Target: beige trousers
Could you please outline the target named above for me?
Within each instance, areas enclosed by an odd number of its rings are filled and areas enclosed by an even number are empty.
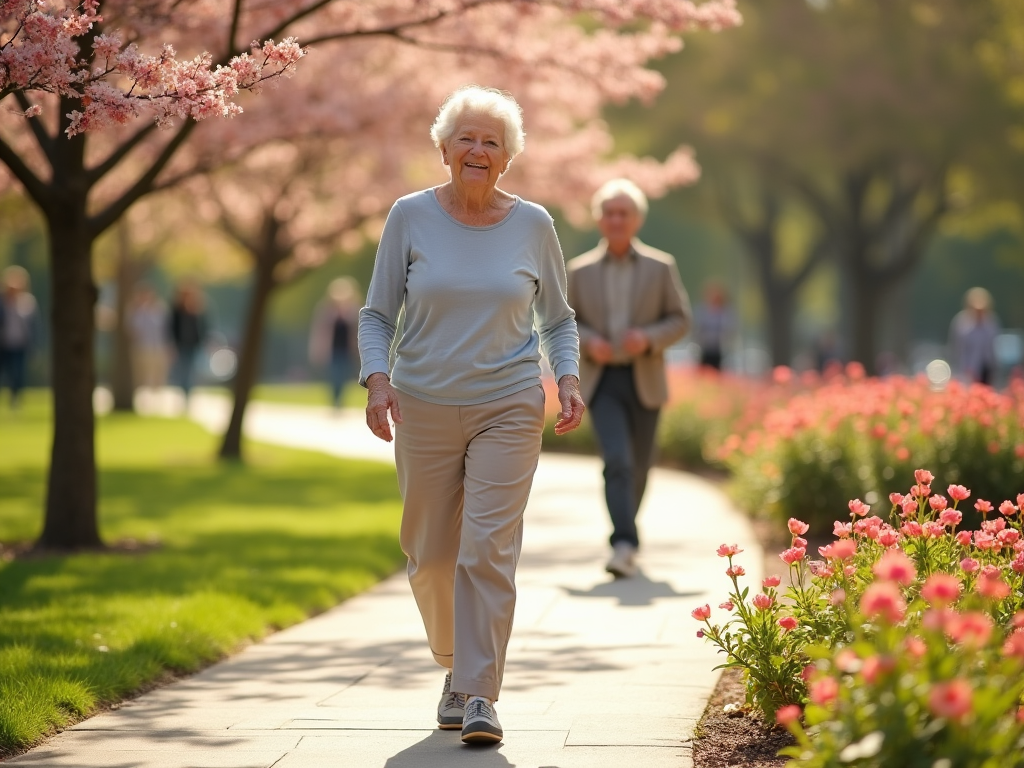
[[[498,700],[516,598],[514,577],[522,542],[522,520],[539,457],[544,416],[544,392],[539,385],[515,394],[482,404],[465,406],[435,405],[401,392],[397,394],[403,421],[396,429],[395,447],[399,484],[404,502],[400,541],[408,560],[409,578],[436,662],[453,671],[452,691]]]

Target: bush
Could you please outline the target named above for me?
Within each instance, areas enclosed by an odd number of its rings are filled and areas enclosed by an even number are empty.
[[[799,745],[783,751],[796,758],[790,765],[822,768],[841,765],[1006,768],[1024,765],[1024,548],[1021,519],[1024,494],[999,504],[997,513],[989,502],[978,498],[974,505],[982,518],[978,530],[959,529],[965,518],[958,506],[972,495],[968,489],[952,483],[945,496],[932,491],[933,474],[919,469],[909,494],[892,493],[888,521],[869,515],[871,509],[857,498],[849,503],[850,522],[834,521],[835,542],[818,549],[822,560],[807,560],[807,524],[791,518],[792,546],[780,555],[789,564],[791,585],[782,600],[777,592],[778,577],[767,579],[753,596],[740,583],[744,568],[733,561],[740,549],[724,544],[717,553],[728,560],[733,589],[721,607],[731,615],[722,625],[713,623],[709,604],[695,609],[692,615],[705,625],[699,632],[726,653],[726,666],[739,666],[746,671],[748,702],[793,731]]]

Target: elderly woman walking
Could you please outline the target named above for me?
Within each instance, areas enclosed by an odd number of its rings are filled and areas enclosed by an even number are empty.
[[[522,540],[523,515],[539,457],[544,414],[540,360],[542,347],[556,376],[561,410],[555,431],[561,435],[579,426],[584,408],[578,386],[579,339],[573,311],[567,304],[564,262],[551,218],[544,208],[498,189],[497,182],[524,145],[521,109],[511,97],[499,91],[472,86],[455,91],[443,104],[430,133],[451,176],[449,183],[400,198],[392,208],[383,231],[365,307],[360,312],[358,339],[362,364],[360,379],[368,388],[367,424],[377,437],[392,441],[389,413],[395,425],[396,465],[404,506],[400,537],[411,583],[435,661],[448,670],[436,718],[442,729],[461,729],[464,743],[497,742],[504,736],[493,706],[499,695],[516,597],[514,577]],[[402,307],[406,315],[391,367],[391,352]]]

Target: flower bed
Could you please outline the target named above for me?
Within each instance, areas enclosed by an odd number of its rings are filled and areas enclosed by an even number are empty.
[[[796,392],[785,402],[767,412],[758,428],[735,432],[724,440],[719,456],[734,477],[733,494],[741,505],[754,513],[771,515],[782,523],[791,516],[808,521],[817,528],[828,523],[828,514],[854,496],[874,505],[884,498],[882,489],[896,477],[907,476],[914,466],[929,465],[951,483],[972,482],[977,493],[986,498],[1008,498],[1018,490],[1015,478],[1024,472],[1024,382],[1017,381],[1003,394],[983,386],[964,386],[955,382],[943,391],[933,391],[925,380],[904,378],[864,379],[856,366],[845,375]]]
[[[809,524],[790,519],[791,545],[780,556],[788,564],[791,584],[782,594],[779,577],[769,577],[755,591],[741,583],[745,575],[737,546],[722,544],[717,553],[727,560],[732,589],[719,608],[727,617],[719,624],[709,604],[694,609],[693,616],[705,626],[699,631],[726,654],[725,667],[740,667],[746,675],[748,703],[790,730],[799,743],[787,751],[796,766],[971,766],[1005,768],[1024,765],[1024,542],[1021,521],[1024,494],[997,504],[976,497],[960,484],[950,484],[945,495],[932,491],[933,473],[918,469],[909,494],[890,494],[890,512],[884,520],[857,498],[849,503],[850,521],[833,522],[834,541],[819,549],[820,560],[807,559]],[[976,509],[982,520],[975,531],[965,526],[962,506]]]

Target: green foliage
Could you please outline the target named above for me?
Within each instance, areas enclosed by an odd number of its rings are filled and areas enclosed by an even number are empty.
[[[226,465],[213,462],[216,439],[189,422],[113,416],[100,420],[98,431],[102,532],[106,542],[140,542],[137,552],[86,553],[57,557],[26,557],[0,562],[0,753],[26,747],[52,731],[171,673],[189,673],[275,628],[287,626],[361,591],[397,568],[403,559],[397,542],[400,508],[393,470],[376,464],[339,460],[313,453],[254,445],[248,465]],[[32,392],[22,412],[0,414],[0,542],[30,541],[38,532],[50,419],[44,395]]]

